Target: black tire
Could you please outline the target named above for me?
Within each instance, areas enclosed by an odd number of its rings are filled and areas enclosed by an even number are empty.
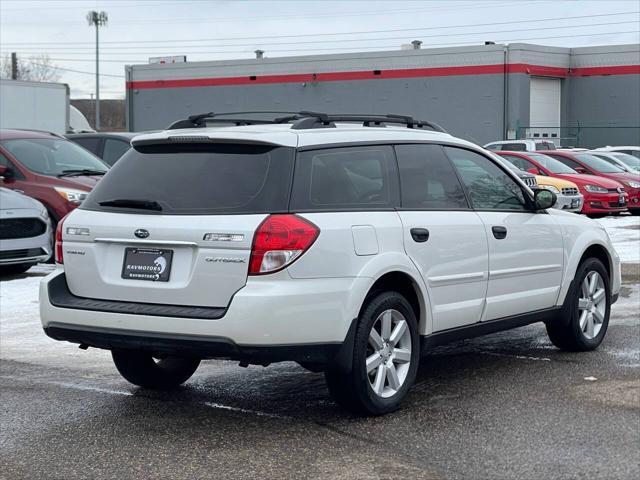
[[[25,264],[17,264],[0,266],[0,275],[15,275],[23,273],[30,269],[30,268],[36,264],[30,263]]]
[[[153,389],[169,389],[174,388],[182,384],[190,378],[199,366],[201,360],[195,358],[167,357],[157,360],[149,353],[135,350],[112,350],[112,357],[115,365],[120,374],[129,382],[141,387]]]
[[[640,215],[640,208],[636,208],[634,209],[630,209],[628,210],[631,215],[636,216]]]
[[[609,276],[606,269],[600,260],[595,258],[587,258],[578,267],[573,286],[565,302],[565,306],[563,310],[568,317],[559,322],[547,323],[546,328],[551,342],[560,349],[568,351],[590,351],[596,349],[603,340],[608,327],[611,304],[611,296]],[[606,304],[604,314],[599,333],[592,338],[588,338],[587,334],[580,325],[580,317],[579,300],[582,293],[582,285],[586,277],[592,272],[596,272],[603,280]]]
[[[608,216],[608,214],[604,213],[606,214],[587,214],[588,217],[592,219],[598,219],[603,218]]]
[[[372,295],[365,303],[360,314],[354,340],[352,371],[347,372],[330,368],[325,372],[325,376],[330,394],[339,405],[353,413],[368,415],[382,415],[393,411],[398,408],[410,389],[416,377],[420,355],[420,342],[417,322],[414,311],[408,301],[399,292],[389,291]],[[411,348],[409,364],[404,381],[394,395],[385,398],[375,393],[370,381],[366,366],[366,360],[370,350],[369,341],[370,332],[383,312],[394,309],[403,316],[408,328]],[[385,373],[384,386],[388,380]]]

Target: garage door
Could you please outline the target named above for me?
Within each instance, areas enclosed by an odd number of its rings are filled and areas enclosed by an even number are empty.
[[[535,138],[550,138],[559,143],[561,113],[560,109],[561,101],[561,79],[532,77],[530,84],[530,123],[529,136]]]

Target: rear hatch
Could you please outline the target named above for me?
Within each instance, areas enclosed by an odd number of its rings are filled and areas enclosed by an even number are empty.
[[[294,154],[293,148],[269,145],[228,144],[183,144],[149,145],[132,149],[120,159],[79,208],[67,218],[62,228],[64,264],[69,288],[74,295],[90,298],[173,305],[226,307],[232,297],[246,282],[254,232],[269,213],[287,213]]]

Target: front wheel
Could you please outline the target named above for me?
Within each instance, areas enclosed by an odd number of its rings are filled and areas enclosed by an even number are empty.
[[[330,393],[336,402],[346,409],[358,414],[379,415],[396,410],[406,396],[416,377],[420,354],[420,344],[416,316],[410,304],[400,293],[391,291],[378,294],[367,301],[360,315],[354,341],[352,370],[346,373],[338,370],[330,369],[326,371],[325,375]]]
[[[547,332],[552,343],[558,348],[569,351],[588,351],[596,349],[602,341],[606,333],[609,323],[611,296],[609,278],[607,271],[601,261],[595,258],[589,258],[578,267],[572,291],[567,294],[572,296],[565,301],[570,302],[568,312],[570,317],[566,323],[562,324],[547,323]]]
[[[30,269],[35,264],[29,263],[27,264],[16,264],[0,266],[0,275],[14,275],[23,273]]]
[[[169,389],[179,386],[190,378],[199,366],[200,359],[167,356],[162,358],[157,358],[146,352],[131,350],[112,350],[112,357],[115,365],[120,374],[129,382],[138,386],[153,389]]]
[[[640,215],[640,208],[636,209],[630,209],[628,210],[631,215],[636,216]]]

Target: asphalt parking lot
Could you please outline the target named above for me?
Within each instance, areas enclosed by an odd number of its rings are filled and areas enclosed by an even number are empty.
[[[0,285],[3,313],[0,334],[0,478],[232,478],[334,478],[338,479],[382,478],[524,478],[639,478],[640,468],[640,285],[635,274],[626,274],[620,300],[613,308],[609,331],[603,345],[595,352],[576,354],[560,352],[550,344],[540,324],[435,349],[423,359],[417,383],[403,409],[381,418],[357,418],[344,413],[330,400],[321,374],[311,373],[292,363],[244,369],[229,361],[207,361],[182,389],[161,394],[129,386],[117,373],[106,351],[84,350],[47,339],[39,328],[35,285],[52,267],[34,267],[27,274],[4,279]]]

